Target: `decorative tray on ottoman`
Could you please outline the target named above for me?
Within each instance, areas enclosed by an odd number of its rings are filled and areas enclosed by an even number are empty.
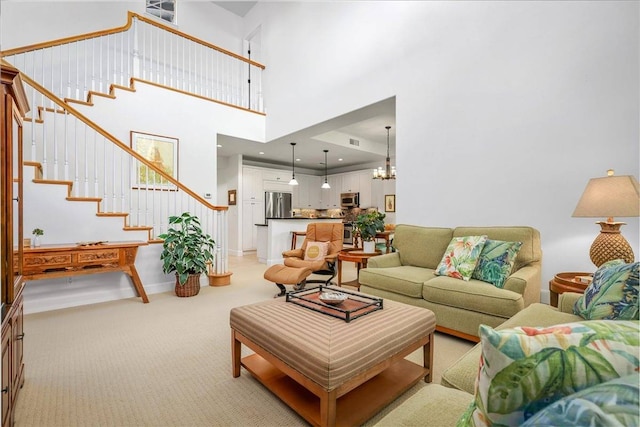
[[[350,322],[352,320],[383,308],[383,299],[364,295],[344,290],[341,288],[335,288],[322,285],[318,287],[291,292],[286,294],[286,302],[290,302],[318,312]]]

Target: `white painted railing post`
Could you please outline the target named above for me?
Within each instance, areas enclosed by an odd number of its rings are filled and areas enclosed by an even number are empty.
[[[133,36],[132,59],[132,65],[131,76],[138,78],[140,77],[140,59],[139,42],[138,23],[138,19],[134,17],[133,24]]]

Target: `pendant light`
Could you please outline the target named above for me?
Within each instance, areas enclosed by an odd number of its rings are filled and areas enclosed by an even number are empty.
[[[295,147],[296,143],[295,142],[291,142],[292,150],[292,178],[289,182],[288,184],[294,186],[299,184],[295,178]]]
[[[396,179],[396,172],[395,165],[393,168],[390,163],[389,146],[389,131],[392,126],[386,126],[385,128],[387,131],[387,154],[385,164],[385,168],[380,167],[373,170],[373,179],[380,179],[385,180],[392,179]]]
[[[325,160],[324,164],[325,168],[325,175],[324,182],[321,187],[323,189],[329,189],[331,188],[327,180],[327,154],[329,150],[325,150],[327,149],[323,150],[325,154]]]

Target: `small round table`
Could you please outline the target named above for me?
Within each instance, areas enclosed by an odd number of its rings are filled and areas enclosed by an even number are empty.
[[[563,272],[555,275],[553,279],[549,282],[550,298],[550,304],[556,308],[558,305],[558,295],[567,292],[583,293],[588,285],[576,279],[576,276],[590,276],[592,273],[582,272]]]
[[[358,280],[359,276],[359,272],[361,268],[367,268],[367,263],[369,258],[380,255],[382,252],[378,250],[373,253],[369,253],[358,250],[344,250],[339,252],[337,257],[338,261],[338,286],[343,286],[343,285],[356,287],[359,291],[360,285]],[[344,261],[352,262],[356,263],[357,271],[357,276],[356,280],[342,283],[342,262]]]

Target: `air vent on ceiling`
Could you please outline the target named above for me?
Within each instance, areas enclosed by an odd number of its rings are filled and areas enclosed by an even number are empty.
[[[351,137],[349,141],[350,145],[356,146],[359,146],[359,140],[357,140],[352,138]]]

